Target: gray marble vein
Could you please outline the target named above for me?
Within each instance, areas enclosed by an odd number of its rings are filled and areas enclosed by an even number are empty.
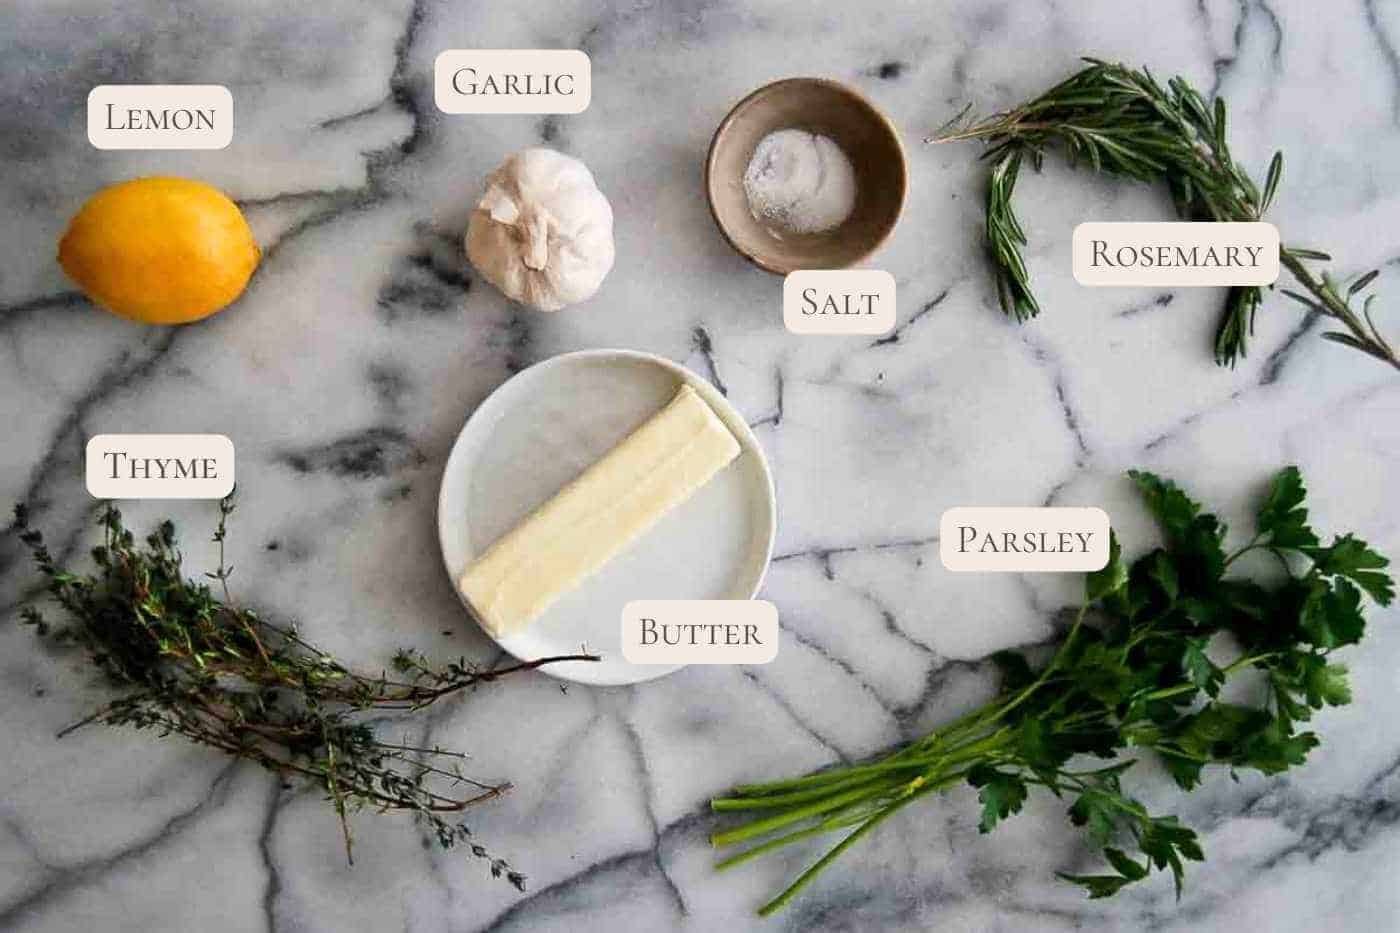
[[[1167,219],[1161,192],[1107,183],[1053,161],[1021,183],[1029,262],[1045,315],[1019,328],[998,312],[980,237],[982,171],[975,146],[922,146],[922,137],[970,100],[989,111],[1031,95],[1090,53],[1184,75],[1230,99],[1232,147],[1256,173],[1282,148],[1288,163],[1273,217],[1288,241],[1328,248],[1344,275],[1382,265],[1380,317],[1392,321],[1400,176],[1400,7],[1379,0],[1182,0],[1150,4],[981,0],[847,4],[569,0],[544,6],[435,0],[286,2],[19,0],[0,8],[0,424],[0,508],[27,502],[62,556],[82,555],[94,509],[80,477],[83,443],[96,432],[219,431],[236,440],[242,500],[228,543],[241,595],[347,659],[375,668],[406,643],[436,659],[501,657],[464,617],[439,562],[433,518],[442,462],[466,415],[511,374],[561,351],[614,345],[666,354],[714,381],[754,428],[776,474],[781,524],[764,595],[779,605],[784,641],[778,661],[761,669],[693,668],[639,687],[598,690],[522,676],[436,708],[414,727],[425,740],[470,751],[476,774],[516,783],[505,800],[471,815],[472,833],[530,878],[522,896],[465,853],[438,851],[411,822],[363,814],[353,869],[320,794],[177,743],[100,729],[53,737],[104,695],[76,662],[0,625],[0,930],[414,930],[1386,930],[1400,928],[1400,688],[1400,613],[1377,614],[1365,649],[1348,652],[1358,702],[1319,717],[1324,744],[1306,767],[1275,777],[1217,774],[1186,798],[1152,765],[1134,770],[1133,792],[1199,828],[1208,854],[1178,903],[1166,878],[1093,903],[1053,877],[1096,864],[1052,797],[982,837],[967,788],[909,810],[832,868],[788,914],[760,923],[752,910],[822,851],[814,842],[720,875],[706,837],[720,824],[705,802],[731,785],[875,754],[975,706],[995,687],[988,655],[1011,645],[1039,650],[1063,629],[1075,582],[1043,575],[975,576],[940,571],[937,517],[951,504],[1102,504],[1128,543],[1151,539],[1122,471],[1138,465],[1175,475],[1241,526],[1262,479],[1285,461],[1303,466],[1319,528],[1352,529],[1399,555],[1400,380],[1319,336],[1326,324],[1272,295],[1260,313],[1251,354],[1232,372],[1209,362],[1218,293],[1204,289],[1079,289],[1068,275],[1070,229],[1081,219]],[[732,103],[757,85],[792,74],[828,74],[868,93],[902,130],[913,180],[904,219],[876,262],[899,281],[899,325],[879,338],[794,338],[781,328],[778,280],[744,263],[715,232],[699,186],[708,137]],[[59,272],[52,251],[68,217],[101,184],[153,172],[200,176],[230,192],[248,215],[265,257],[248,293],[228,312],[185,330],[149,330],[96,311]],[[510,151],[543,142],[586,160],[615,209],[618,263],[594,301],[558,315],[514,307],[467,266],[459,238],[485,175]],[[579,116],[447,117],[432,102],[432,61],[443,48],[583,47],[593,59],[594,102]],[[98,153],[83,139],[84,98],[95,83],[225,83],[236,97],[237,136],[224,152]],[[6,519],[0,539],[0,608],[7,619],[38,594]],[[187,528],[190,564],[206,565],[208,505],[130,503],[136,524],[169,512]]]

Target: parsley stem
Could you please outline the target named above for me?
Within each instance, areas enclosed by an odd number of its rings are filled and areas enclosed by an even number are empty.
[[[821,787],[828,791],[853,783],[857,779],[898,770],[923,767],[924,758],[915,761],[916,756],[926,756],[935,749],[952,747],[957,748],[956,741],[990,721],[997,708],[996,703],[989,703],[956,719],[925,737],[874,763],[832,768],[796,778],[764,783],[741,784],[735,787],[731,795],[723,800],[775,795],[808,788]]]
[[[758,809],[776,809],[825,797],[835,791],[847,788],[853,785],[862,787],[883,786],[888,783],[887,779],[879,777],[870,778],[863,774],[858,774],[841,781],[782,794],[776,794],[746,797],[742,796],[713,799],[710,806],[715,812]]]
[[[989,721],[993,722],[1003,718],[1010,712],[1023,703],[1046,682],[1050,675],[1068,654],[1082,625],[1089,607],[1087,603],[1080,606],[1074,621],[1063,643],[1034,682],[1025,688],[1008,703],[1001,708]]]
[[[849,824],[838,819],[823,822],[774,838],[721,861],[715,865],[716,871],[723,871],[749,861],[766,853],[811,836],[825,833]]]
[[[930,782],[945,787],[953,768],[994,755],[1011,740],[1011,731],[1003,728],[937,755],[903,758],[898,754],[877,764],[850,769],[860,780],[853,786],[834,784],[777,795],[747,796],[741,793],[712,801],[712,809],[723,811],[750,809],[781,809],[780,813],[750,821],[733,829],[711,835],[712,846],[720,847],[742,842],[804,820],[896,794],[903,796],[921,792]],[[908,771],[915,768],[922,772],[909,779],[890,772]],[[788,835],[794,839],[802,838],[808,833],[800,832]],[[832,824],[828,816],[827,828],[839,828],[840,823]],[[868,778],[876,770],[881,776]]]
[[[1228,567],[1238,558],[1249,552],[1257,549],[1262,546],[1262,542],[1265,536],[1263,533],[1259,533],[1247,544],[1227,557],[1224,562],[1224,567]]]
[[[844,808],[834,811],[821,821],[812,825],[769,840],[721,861],[715,866],[717,871],[722,871],[756,858],[761,855],[808,837],[833,831],[863,822],[873,814],[867,805],[874,801],[859,801]],[[938,787],[947,787],[965,777],[966,771],[942,776],[938,782]],[[907,789],[905,797],[928,785],[917,779],[904,784]],[[880,807],[888,806],[888,802],[883,802]]]
[[[862,837],[904,806],[930,793],[941,790],[961,780],[965,774],[959,773],[949,775],[937,781],[926,784],[914,791],[895,800],[869,817],[852,832],[840,841],[804,872],[787,888],[758,910],[759,915],[766,917],[780,910],[789,902],[828,865]]]
[[[858,787],[828,797],[813,803],[750,822],[734,829],[710,836],[712,845],[718,847],[745,841],[810,817],[817,816],[869,797],[872,791],[865,787]]]
[[[1193,692],[1200,689],[1198,685],[1188,682],[1173,687],[1165,688],[1145,694],[1144,698],[1150,701],[1164,699]],[[1276,656],[1277,652],[1270,652],[1240,658],[1220,670],[1226,677],[1239,670],[1263,660]]]
[[[867,777],[900,769],[918,767],[917,763],[906,760],[896,760],[897,755],[872,764],[833,768],[800,778],[791,779],[764,784],[739,785],[734,790],[731,798],[772,796],[780,792],[811,787],[821,787],[829,792],[835,785],[845,785],[852,778]]]

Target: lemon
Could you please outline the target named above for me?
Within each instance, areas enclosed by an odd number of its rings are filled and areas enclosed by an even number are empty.
[[[151,324],[176,324],[200,320],[226,307],[241,294],[260,259],[260,251],[239,208],[219,190],[203,182],[175,177],[146,177],[111,185],[94,194],[74,217],[59,245],[58,260],[65,271],[91,299],[119,316]]]

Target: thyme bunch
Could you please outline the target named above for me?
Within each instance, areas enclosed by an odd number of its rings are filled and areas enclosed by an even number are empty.
[[[992,164],[985,208],[987,240],[1000,304],[1004,312],[1021,323],[1039,314],[1022,251],[1028,240],[1011,204],[1018,175],[1024,162],[1039,170],[1047,151],[1058,147],[1074,165],[1087,163],[1093,170],[1148,183],[1164,182],[1180,217],[1194,221],[1256,221],[1262,219],[1277,192],[1283,169],[1282,152],[1273,155],[1261,188],[1232,156],[1226,140],[1226,102],[1217,96],[1212,105],[1182,77],[1174,77],[1163,86],[1147,71],[1087,58],[1089,66],[1024,105],[981,119],[969,118],[970,105],[928,138],[927,142],[981,139],[989,145],[983,157]],[[1285,294],[1342,327],[1322,335],[1400,369],[1400,356],[1378,329],[1370,312],[1374,296],[1366,296],[1359,309],[1353,302],[1376,280],[1376,269],[1343,285],[1324,270],[1315,275],[1307,263],[1331,261],[1330,255],[1314,249],[1282,245],[1279,259],[1303,291],[1283,290]],[[1264,298],[1259,286],[1235,286],[1228,291],[1213,343],[1218,364],[1231,366],[1246,355],[1256,313]]]
[[[812,836],[844,831],[844,837],[759,911],[766,915],[781,909],[840,855],[907,805],[965,781],[977,790],[982,833],[1020,810],[1033,787],[1067,801],[1067,817],[1102,853],[1106,871],[1059,875],[1098,899],[1160,871],[1170,872],[1180,896],[1187,862],[1205,858],[1196,834],[1172,815],[1154,814],[1124,788],[1123,777],[1143,753],[1157,756],[1182,791],[1198,786],[1208,765],[1274,774],[1302,764],[1321,739],[1303,726],[1317,710],[1352,702],[1347,668],[1332,657],[1335,650],[1361,641],[1365,627],[1363,593],[1380,606],[1390,605],[1395,593],[1386,558],[1349,533],[1324,544],[1309,525],[1303,481],[1296,467],[1277,473],[1256,514],[1256,533],[1238,549],[1226,551],[1226,526],[1170,481],[1145,472],[1130,473],[1166,542],[1129,565],[1112,539],[1108,565],[1086,577],[1083,599],[1072,626],[1039,671],[1018,651],[993,656],[1002,672],[1002,690],[994,700],[881,758],[769,783],[744,785],[711,802],[715,811],[746,815],[748,821],[712,835],[714,846],[750,845],[718,866],[726,869]],[[1260,581],[1235,572],[1239,558],[1254,551],[1273,555],[1283,569],[1276,579]],[[1238,703],[1225,700],[1224,684],[1247,671],[1258,682],[1251,698]]]
[[[24,608],[21,619],[43,637],[78,646],[119,695],[59,733],[60,737],[91,723],[130,727],[183,738],[259,765],[286,779],[300,778],[322,787],[339,820],[347,859],[353,865],[353,840],[348,815],[362,809],[411,813],[446,849],[460,845],[488,863],[490,873],[523,890],[526,877],[475,841],[459,813],[506,793],[510,784],[479,781],[463,771],[466,754],[448,749],[379,739],[369,717],[421,709],[444,698],[516,673],[567,660],[597,660],[592,654],[549,657],[487,670],[460,658],[438,669],[419,652],[403,648],[393,657],[392,670],[373,676],[355,672],[303,638],[294,626],[277,624],[234,602],[227,587],[232,568],[223,560],[227,521],[234,508],[232,498],[221,500],[214,540],[219,544],[219,566],[201,581],[185,577],[175,527],[168,519],[142,540],[126,528],[118,508],[107,502],[98,515],[104,542],[91,550],[95,573],[76,573],[59,566],[22,506],[16,509],[17,529],[68,622],[54,628],[34,605]]]

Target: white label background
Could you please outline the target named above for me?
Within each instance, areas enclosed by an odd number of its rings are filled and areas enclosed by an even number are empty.
[[[228,495],[234,487],[234,445],[228,437],[216,434],[105,434],[92,437],[86,447],[86,484],[91,495],[104,499],[217,499]],[[175,478],[131,479],[129,458],[178,458],[184,461],[207,458],[214,460],[217,479]],[[117,479],[112,477],[112,459],[104,455],[110,452],[120,452],[128,455],[119,462]]]
[[[766,600],[637,600],[625,604],[621,615],[622,653],[627,662],[638,664],[764,664],[774,660],[778,651],[779,626],[777,608]],[[657,644],[642,645],[642,622],[644,618],[656,620],[656,631],[660,632],[662,624],[716,626],[716,645],[709,644],[709,630],[704,628],[696,644],[667,645],[658,638]],[[747,626],[761,644],[742,644]],[[741,644],[725,645],[726,634],[733,635]],[[734,627],[727,631],[720,626]]]
[[[944,512],[940,522],[940,557],[945,567],[952,571],[1010,572],[1088,572],[1101,569],[1108,563],[1110,526],[1109,517],[1104,510],[1094,507],[956,507]],[[1061,553],[981,553],[978,548],[990,533],[1000,550],[1006,533],[1021,534],[1045,532],[1050,541],[1058,541],[1058,532],[1092,532],[1087,552]],[[961,536],[960,526],[973,526],[978,532],[965,553],[959,551]],[[1078,538],[1071,538],[1075,547],[1079,544]]]
[[[88,138],[95,148],[107,150],[213,150],[226,148],[233,139],[233,99],[230,91],[222,85],[102,85],[92,89],[88,96],[87,107]],[[108,129],[108,104],[113,106],[113,114],[121,116],[127,108],[156,111],[167,110],[214,110],[214,129]]]
[[[1072,243],[1073,273],[1078,284],[1089,286],[1206,286],[1265,285],[1273,283],[1279,276],[1279,232],[1273,224],[1261,222],[1085,222],[1075,227]],[[1134,266],[1118,267],[1094,266],[1094,240],[1104,241],[1106,246],[1102,254],[1113,258],[1120,247],[1169,247],[1198,248],[1202,252],[1212,246],[1219,253],[1226,245],[1259,247],[1258,267]]]
[[[798,270],[786,275],[783,287],[783,310],[785,327],[791,332],[798,334],[864,335],[882,335],[893,329],[896,322],[896,281],[888,271],[865,269],[861,270]],[[874,313],[844,314],[804,314],[803,309],[809,306],[803,295],[805,289],[815,289],[814,299],[819,309],[830,295],[835,297],[838,305],[844,307],[844,296],[851,295],[851,307],[863,309],[867,304],[859,297],[864,294],[876,295],[871,304]]]
[[[435,103],[442,112],[450,114],[578,114],[587,109],[591,100],[591,63],[586,53],[579,50],[562,50],[454,49],[441,52],[435,60],[434,71]],[[572,75],[572,94],[503,95],[499,94],[463,94],[453,87],[453,76],[462,68],[474,68],[477,72],[475,80],[479,85],[489,75],[501,76],[505,74],[534,75],[538,84],[542,75]]]

